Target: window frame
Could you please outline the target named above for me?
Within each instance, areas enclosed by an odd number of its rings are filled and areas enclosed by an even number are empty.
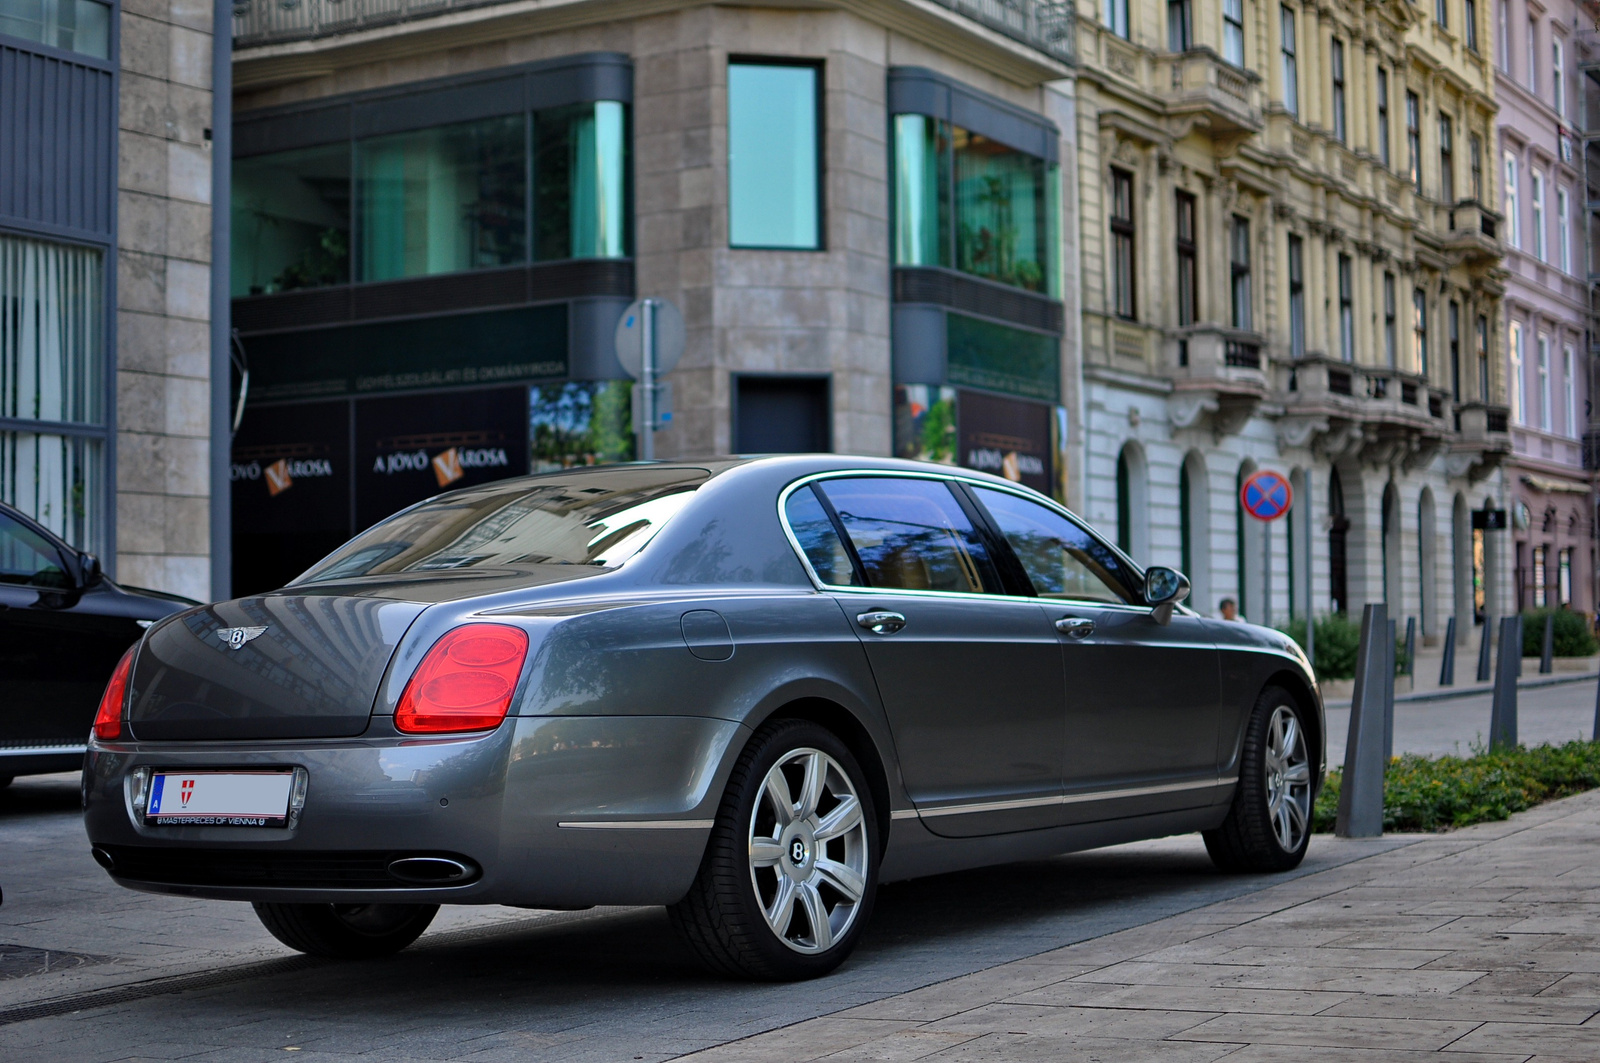
[[[1231,219],[1229,235],[1230,261],[1230,319],[1233,328],[1253,332],[1252,260],[1250,250],[1251,227],[1249,218],[1236,214]]]
[[[1449,29],[1448,4],[1448,0],[1435,0],[1435,4],[1434,17],[1436,22],[1442,29]]]
[[[1447,320],[1447,341],[1449,345],[1451,370],[1451,388],[1452,402],[1461,402],[1460,347],[1460,302],[1451,299],[1448,303]]]
[[[1111,33],[1123,39],[1130,39],[1130,0],[1102,0],[1102,22]]]
[[[1350,255],[1340,253],[1336,261],[1339,308],[1340,354],[1341,361],[1351,364],[1354,360],[1353,261]]]
[[[1175,53],[1182,53],[1190,50],[1194,47],[1193,24],[1193,0],[1167,0],[1168,36],[1168,50]]]
[[[1507,223],[1507,242],[1513,249],[1522,250],[1522,240],[1523,226],[1520,214],[1519,163],[1515,153],[1508,150],[1504,154],[1503,195],[1502,207]]]
[[[1381,66],[1376,69],[1376,90],[1378,155],[1382,166],[1386,169],[1392,169],[1392,152],[1389,113],[1389,78],[1387,69]]]
[[[1569,192],[1565,186],[1558,183],[1556,189],[1556,203],[1558,248],[1558,266],[1565,273],[1572,275],[1573,269]]]
[[[1483,157],[1481,136],[1477,133],[1470,133],[1469,138],[1469,162],[1473,196],[1473,202],[1483,205]]]
[[[1531,171],[1530,198],[1530,217],[1533,241],[1532,255],[1541,263],[1547,263],[1548,244],[1545,221],[1545,174],[1534,167]]]
[[[1427,379],[1430,378],[1429,321],[1426,292],[1421,286],[1414,288],[1413,297],[1413,371]]]
[[[1222,55],[1223,61],[1240,69],[1247,69],[1247,44],[1245,34],[1245,19],[1244,0],[1222,0],[1221,9],[1223,22],[1222,45]],[[1237,57],[1233,54],[1236,45]],[[1236,10],[1236,14],[1229,13]]]
[[[1442,112],[1438,115],[1439,161],[1439,199],[1445,206],[1454,206],[1456,202],[1453,143],[1454,145],[1454,129],[1451,117]]]
[[[1415,191],[1420,194],[1422,190],[1421,143],[1421,107],[1420,98],[1416,92],[1407,89],[1405,93],[1405,110],[1408,163],[1408,177]]]
[[[1175,217],[1174,223],[1175,249],[1178,270],[1177,283],[1178,326],[1184,328],[1198,321],[1198,207],[1196,195],[1176,188],[1174,201]],[[1184,238],[1184,208],[1187,207],[1189,236]]]
[[[1583,434],[1579,430],[1577,408],[1577,366],[1574,347],[1569,343],[1562,346],[1563,391],[1564,419],[1564,433],[1568,438],[1577,439]]]
[[[1538,377],[1539,399],[1540,405],[1538,426],[1539,430],[1548,433],[1553,433],[1554,429],[1552,377],[1550,362],[1550,349],[1551,345],[1549,333],[1536,333],[1536,372]]]
[[[1391,368],[1398,368],[1397,309],[1397,296],[1396,277],[1393,272],[1385,271],[1382,278],[1382,291],[1384,307],[1384,344],[1385,364]]]
[[[1291,232],[1288,236],[1287,256],[1289,295],[1290,352],[1295,359],[1304,358],[1306,351],[1304,276],[1304,256],[1303,237]]]
[[[1295,118],[1299,119],[1297,48],[1297,23],[1295,10],[1287,4],[1281,4],[1280,9],[1280,50],[1282,62],[1283,100],[1286,111]]]
[[[728,250],[782,251],[804,253],[825,252],[829,250],[826,188],[828,169],[826,149],[826,59],[730,53],[723,64],[725,102],[731,96],[730,73],[734,66],[800,67],[813,69],[815,76],[814,94],[816,173],[815,189],[816,241],[813,247],[743,244],[735,243],[733,231],[733,199],[731,187],[731,158],[733,147],[730,118],[725,114],[726,149],[723,158],[725,166],[724,182],[728,192],[725,216],[728,227],[726,246]]]
[[[1137,241],[1135,217],[1135,201],[1136,175],[1131,171],[1114,166],[1109,168],[1110,182],[1110,208],[1107,213],[1111,244],[1111,267],[1112,313],[1119,318],[1130,321],[1137,321]],[[1120,213],[1125,206],[1126,214]]]
[[[1348,143],[1348,124],[1347,120],[1345,86],[1344,42],[1338,36],[1330,39],[1330,69],[1332,121],[1332,134],[1340,143]]]
[[[1521,322],[1513,320],[1508,323],[1508,372],[1507,376],[1508,392],[1507,398],[1512,422],[1521,425],[1526,425],[1526,405],[1522,378],[1524,366],[1524,330]]]
[[[1552,105],[1558,117],[1564,118],[1566,113],[1565,100],[1565,74],[1564,47],[1560,36],[1552,33]]]
[[[1466,48],[1476,54],[1479,50],[1477,23],[1477,9],[1476,0],[1463,0],[1463,24],[1465,43]]]

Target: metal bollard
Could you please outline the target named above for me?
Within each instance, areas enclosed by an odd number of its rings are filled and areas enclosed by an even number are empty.
[[[1502,617],[1500,628],[1500,645],[1497,657],[1490,726],[1490,750],[1515,747],[1518,743],[1517,698],[1517,679],[1522,647],[1521,616]]]
[[[1392,686],[1392,659],[1382,648],[1382,642],[1389,629],[1385,605],[1378,603],[1364,606],[1341,788],[1335,826],[1335,834],[1342,837],[1374,837],[1382,835],[1384,789],[1383,728],[1384,686]]]
[[[1439,681],[1439,687],[1453,686],[1454,681],[1456,618],[1452,616],[1447,621],[1447,628]]]
[[[1416,617],[1408,617],[1406,625],[1405,646],[1406,663],[1405,672],[1409,681],[1409,689],[1415,689],[1415,651]]]
[[[1492,626],[1486,617],[1484,621],[1479,653],[1476,677],[1476,682],[1487,682],[1491,675],[1491,640]]]
[[[1541,649],[1540,674],[1551,674],[1553,670],[1553,627],[1554,613],[1548,613],[1545,618]]]

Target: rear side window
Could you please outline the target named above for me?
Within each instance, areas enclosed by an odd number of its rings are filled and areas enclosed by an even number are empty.
[[[1008,492],[974,486],[973,491],[998,526],[1030,578],[1037,595],[1046,598],[1137,604],[1129,586],[1131,574],[1111,549],[1077,525],[1049,508]]]
[[[825,584],[840,586],[858,585],[851,559],[832,522],[811,486],[794,491],[785,504],[785,512],[789,525],[819,580]]]
[[[859,558],[870,588],[981,593],[998,591],[998,579],[984,542],[945,482],[936,480],[883,477],[823,480],[815,486],[827,497]]]

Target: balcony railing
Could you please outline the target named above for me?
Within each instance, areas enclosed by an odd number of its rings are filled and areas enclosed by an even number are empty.
[[[450,12],[492,6],[506,0],[235,0],[233,7],[233,39],[238,48],[309,39],[383,26]],[[944,7],[994,31],[1068,64],[1075,61],[1075,7],[1066,0],[933,0]]]

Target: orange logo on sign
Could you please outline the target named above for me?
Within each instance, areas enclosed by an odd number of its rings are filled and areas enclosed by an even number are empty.
[[[289,463],[287,459],[280,459],[265,468],[264,472],[270,496],[275,496],[292,486],[293,481],[289,471]]]
[[[439,487],[445,487],[463,477],[464,473],[458,448],[453,447],[432,458],[431,462]]]

